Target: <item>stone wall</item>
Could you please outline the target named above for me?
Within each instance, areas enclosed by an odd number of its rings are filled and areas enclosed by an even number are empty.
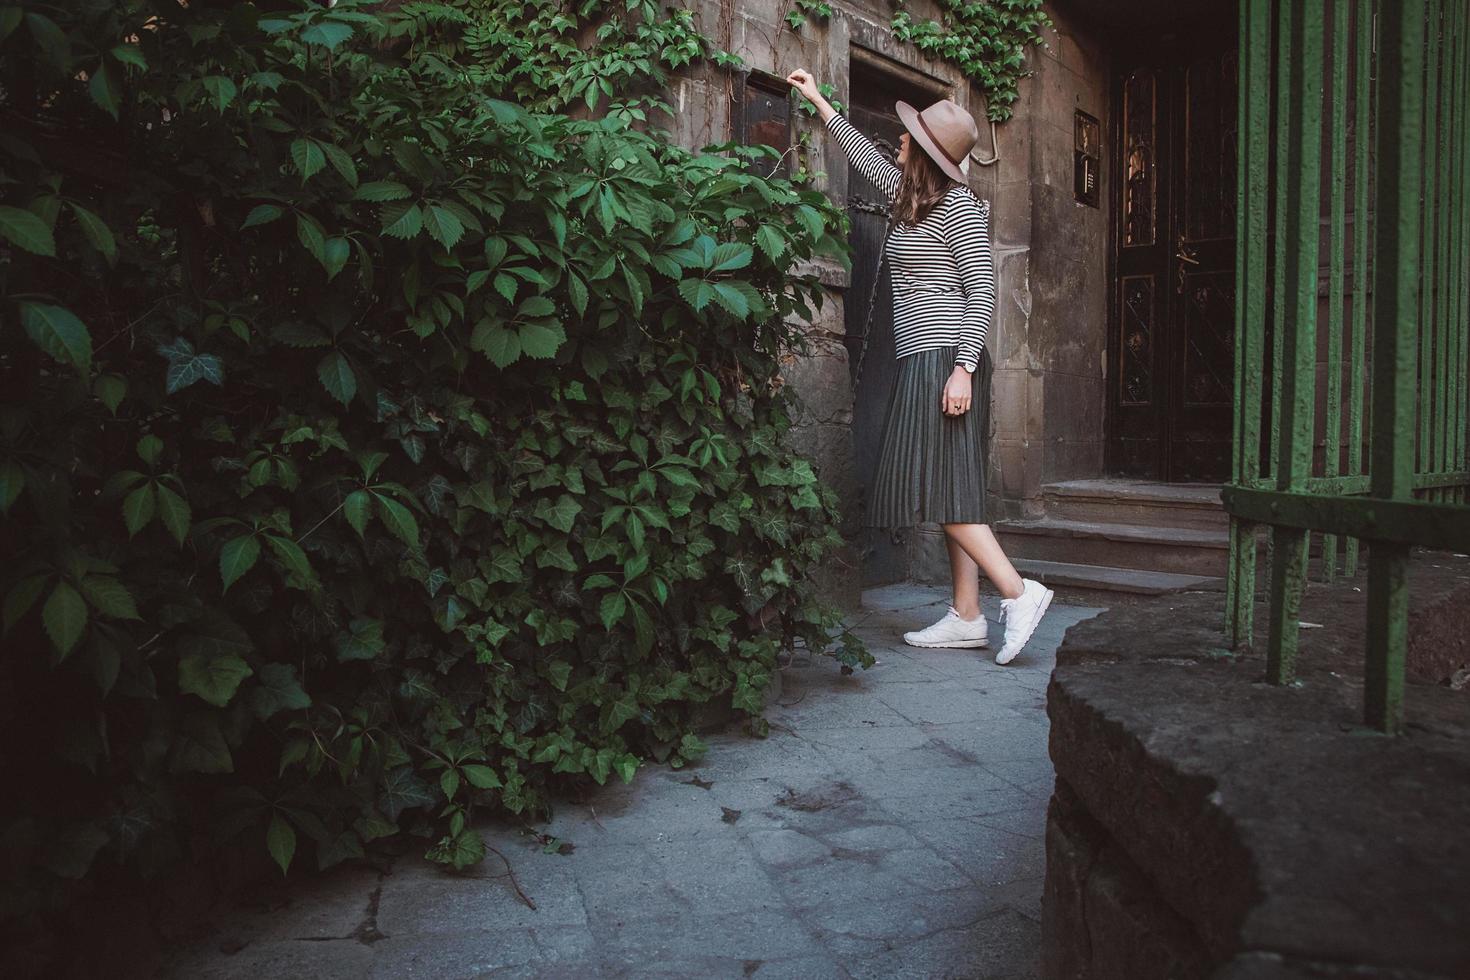
[[[997,128],[998,164],[971,167],[970,184],[991,203],[998,306],[990,343],[996,367],[993,401],[992,512],[998,517],[1037,514],[1041,485],[1050,480],[1099,475],[1102,468],[1106,302],[1107,211],[1072,202],[1073,111],[1082,108],[1108,126],[1108,66],[1100,44],[1066,13],[1048,6],[1054,23],[1043,46],[1027,54],[1035,73],[1024,81],[1013,119]],[[695,7],[700,28],[755,70],[780,78],[796,67],[808,68],[846,103],[853,50],[948,89],[979,120],[986,118],[983,99],[953,65],[924,56],[892,35],[888,0],[857,0],[835,4],[833,15],[793,33],[782,20],[787,8],[777,0],[709,0]],[[809,404],[796,443],[814,456],[824,480],[837,489],[846,509],[848,538],[853,541],[861,483],[854,469],[851,437],[852,399],[845,348],[843,304],[849,276],[831,264],[820,269],[838,302],[827,304],[810,330],[814,355],[792,363],[787,376]],[[701,146],[733,138],[732,109],[737,90],[725,70],[702,64],[674,79],[672,131],[684,145]],[[822,186],[837,202],[846,200],[847,162],[816,119],[797,116],[796,126],[814,131],[812,167],[826,172]],[[913,538],[913,576],[921,580],[947,580],[948,566],[938,528],[929,528]],[[850,601],[860,580],[859,555],[852,548],[833,563],[831,586]],[[915,17],[937,17],[937,8],[927,0],[909,5]],[[1103,170],[1102,200],[1106,203],[1111,174]],[[982,130],[981,150],[992,150],[989,130]]]
[[[1407,730],[1395,739],[1366,730],[1361,723],[1364,579],[1309,587],[1300,616],[1304,622],[1297,685],[1264,685],[1262,654],[1230,655],[1222,646],[1223,601],[1219,593],[1182,595],[1144,607],[1119,608],[1070,629],[1047,693],[1056,788],[1048,815],[1042,975],[1048,980],[1186,978],[1445,978],[1470,976],[1470,842],[1464,831],[1470,808],[1470,694],[1434,677],[1443,639],[1470,634],[1470,559],[1422,553],[1412,565],[1410,661],[1438,683],[1409,683],[1406,693]]]

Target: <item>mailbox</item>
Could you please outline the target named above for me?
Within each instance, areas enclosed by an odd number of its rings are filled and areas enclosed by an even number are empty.
[[[1077,203],[1095,208],[1099,206],[1100,157],[1100,129],[1098,119],[1077,109],[1074,122],[1074,198]]]

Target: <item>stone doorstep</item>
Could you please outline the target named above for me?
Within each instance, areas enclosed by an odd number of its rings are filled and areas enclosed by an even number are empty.
[[[1218,490],[1210,495],[1214,499],[1202,499],[1202,494],[1183,498],[1169,494],[1156,494],[1147,490],[1117,494],[1107,490],[1072,489],[1064,485],[1054,484],[1042,487],[1042,500],[1049,515],[1070,520],[1213,529],[1228,529],[1229,517],[1219,499]],[[1174,488],[1163,485],[1167,491]],[[1192,487],[1180,488],[1193,491]]]
[[[1103,845],[1126,857],[1138,874],[1118,877],[1145,883],[1125,897],[1135,911],[1157,904],[1183,919],[1210,969],[1268,953],[1286,965],[1272,977],[1470,977],[1470,930],[1463,928],[1470,903],[1470,840],[1463,831],[1470,804],[1470,701],[1445,686],[1409,684],[1405,693],[1409,730],[1393,740],[1361,728],[1361,658],[1365,594],[1345,584],[1310,587],[1300,616],[1323,627],[1302,632],[1298,686],[1262,685],[1262,656],[1223,657],[1221,595],[1189,594],[1077,624],[1066,636],[1048,692],[1052,754],[1059,781],[1053,806],[1072,807],[1106,837]],[[1076,849],[1050,830],[1043,948],[1070,946],[1076,955],[1088,958],[1089,895],[1077,895]],[[1470,561],[1418,557],[1412,569],[1411,622],[1427,608],[1470,610]],[[1143,969],[1136,977],[1191,975]],[[1332,964],[1328,973],[1310,973],[1307,963]]]
[[[999,520],[992,525],[1006,550],[1024,558],[1206,576],[1224,576],[1230,547],[1228,530],[1101,522],[1073,521],[1052,517],[1032,521]]]
[[[1185,591],[1215,591],[1224,587],[1224,578],[1215,577],[1032,559],[1013,559],[1014,566],[1023,576],[1035,579],[1052,588],[1076,588],[1154,596]]]

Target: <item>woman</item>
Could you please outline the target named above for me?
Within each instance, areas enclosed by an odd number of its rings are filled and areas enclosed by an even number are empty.
[[[984,345],[994,306],[995,289],[988,234],[989,205],[972,194],[960,165],[975,144],[979,132],[970,113],[947,99],[918,112],[901,100],[895,106],[904,127],[896,167],[823,98],[810,72],[797,69],[786,80],[815,105],[854,166],[889,198],[895,223],[885,245],[891,268],[898,375],[888,404],[866,522],[877,527],[905,527],[932,521],[943,526],[953,579],[953,603],[945,617],[928,628],[904,634],[905,642],[918,647],[975,648],[988,646],[986,622],[980,607],[978,573],[981,569],[1001,593],[1005,638],[995,662],[1007,665],[1024,648],[1051,602],[1053,591],[1019,576],[984,520],[984,448],[988,431],[990,360]]]

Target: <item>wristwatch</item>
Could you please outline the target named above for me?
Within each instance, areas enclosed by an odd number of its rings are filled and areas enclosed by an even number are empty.
[[[957,362],[958,366],[962,367],[967,373],[973,375],[976,370],[976,365],[971,363]]]

